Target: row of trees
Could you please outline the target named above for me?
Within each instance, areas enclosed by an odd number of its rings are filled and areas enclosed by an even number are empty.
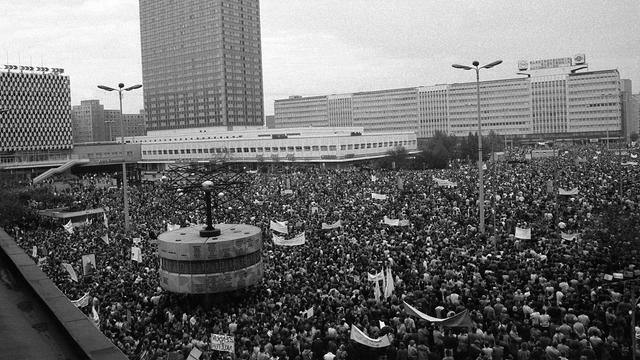
[[[388,151],[388,157],[380,161],[379,165],[383,167],[391,168],[395,162],[395,166],[400,168],[446,168],[449,162],[455,159],[463,161],[474,162],[477,160],[478,148],[478,139],[477,134],[469,133],[467,137],[463,137],[459,138],[454,135],[448,135],[438,130],[433,137],[419,147],[420,153],[414,157],[410,157],[406,149],[400,147],[392,150]],[[504,150],[505,144],[505,138],[492,131],[486,136],[483,136],[483,156],[484,160],[488,159],[492,152],[499,152]]]

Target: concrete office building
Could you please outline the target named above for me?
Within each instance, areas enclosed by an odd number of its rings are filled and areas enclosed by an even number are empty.
[[[74,143],[100,142],[117,140],[121,136],[120,127],[120,110],[105,110],[103,105],[97,100],[83,100],[80,105],[72,106],[73,139]],[[129,137],[142,136],[146,135],[145,118],[145,113],[143,109],[137,114],[123,114],[125,137]]]
[[[588,71],[577,72],[587,67],[582,54],[572,58],[549,59],[518,63],[525,77],[480,82],[480,114],[484,134],[493,131],[499,134],[522,138],[548,139],[627,138],[635,127],[624,125],[632,121],[624,117],[624,104],[629,103],[631,88],[631,83],[621,79],[617,70]],[[434,136],[436,131],[462,136],[477,132],[477,88],[474,82],[363,92],[350,94],[304,97],[298,96],[275,101],[275,127],[335,126],[361,126],[366,131],[414,131],[420,139]],[[632,113],[631,107],[626,107],[626,113]]]
[[[147,128],[151,130],[223,126],[228,127],[263,125],[263,99],[259,0],[236,0],[208,1],[140,0],[141,45],[144,93],[144,105],[147,112]]]
[[[70,81],[68,76],[62,75],[63,69],[36,70],[32,67],[24,66],[6,65],[9,69],[0,72],[0,110],[4,110],[0,114],[0,154],[4,160],[13,161],[18,158],[25,161],[55,154],[66,154],[71,152],[73,144],[71,117],[70,90]],[[20,68],[24,70],[15,71]]]
[[[80,105],[73,105],[71,114],[73,134],[73,144],[102,141],[107,141],[107,136],[105,129],[104,106],[97,100],[82,100]]]
[[[133,137],[146,135],[146,125],[145,123],[146,113],[143,109],[137,114],[123,114],[125,137]],[[106,134],[110,134],[108,138],[112,141],[117,141],[121,137],[120,124],[121,119],[119,110],[105,110],[105,121],[108,129]]]
[[[484,133],[495,132],[499,134],[522,135],[532,133],[531,118],[531,103],[529,97],[531,86],[527,79],[521,78],[507,79],[481,82],[480,86],[481,100],[480,112]],[[477,118],[478,113],[477,106],[477,83],[464,83],[447,85],[448,99],[448,126],[444,132],[458,136],[465,136],[477,132],[478,125]],[[436,132],[421,133],[419,137],[431,137]],[[422,121],[430,121],[428,117]]]

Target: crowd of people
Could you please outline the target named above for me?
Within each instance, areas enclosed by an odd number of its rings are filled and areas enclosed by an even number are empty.
[[[89,294],[93,301],[81,309],[95,320],[101,331],[131,359],[185,359],[194,347],[203,351],[201,359],[387,359],[392,360],[455,359],[580,360],[631,359],[633,336],[631,317],[636,304],[633,292],[637,258],[640,200],[638,167],[633,165],[633,150],[622,156],[595,145],[558,149],[557,156],[526,160],[488,162],[485,172],[486,231],[479,232],[477,170],[474,164],[456,163],[444,170],[391,170],[356,167],[333,169],[318,167],[289,167],[286,172],[249,174],[251,182],[238,200],[213,211],[218,223],[245,223],[262,228],[264,276],[261,284],[231,293],[202,297],[168,293],[158,283],[158,260],[153,239],[170,225],[201,226],[205,214],[186,210],[192,208],[187,202],[201,201],[199,195],[178,197],[157,181],[130,185],[131,232],[124,234],[121,189],[102,186],[105,176],[89,175],[60,191],[74,198],[74,208],[105,208],[108,226],[100,218],[69,233],[59,224],[44,222],[36,227],[17,224],[6,229],[29,255],[37,247],[35,260],[71,301]],[[406,313],[404,303],[441,319],[468,309],[473,326],[462,328],[444,327]],[[306,233],[306,244],[294,247],[274,246],[269,226],[271,221],[287,221],[290,234]],[[389,268],[396,289],[378,300],[368,276]],[[391,345],[374,349],[350,340],[350,330],[354,325],[372,339],[388,336]],[[210,334],[230,335],[236,340],[234,353],[209,350]],[[93,274],[82,275],[82,255],[95,254],[96,264]],[[142,262],[132,261],[130,251],[135,237],[140,239]],[[382,221],[384,217],[409,221],[409,226],[390,226]],[[531,229],[531,239],[515,238],[516,228]],[[61,264],[70,263],[80,274],[75,282]],[[332,224],[340,219],[341,227],[322,231],[322,223]],[[457,185],[440,187],[433,178],[445,179]],[[570,195],[558,195],[558,189],[578,189]],[[371,193],[386,195],[387,199],[373,199]],[[283,195],[281,191],[288,188],[293,194]],[[313,316],[302,315],[312,307]]]

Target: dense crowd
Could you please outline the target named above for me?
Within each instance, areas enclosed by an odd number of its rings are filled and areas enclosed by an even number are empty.
[[[75,208],[107,208],[108,229],[100,218],[70,234],[59,225],[44,224],[28,230],[20,224],[6,229],[29,254],[36,245],[41,268],[72,301],[89,292],[95,304],[81,308],[89,317],[96,308],[99,329],[132,359],[186,358],[194,346],[204,351],[202,359],[226,359],[230,354],[207,350],[210,334],[225,334],[235,337],[235,359],[290,359],[506,359],[631,359],[631,342],[632,276],[635,269],[640,197],[638,167],[620,164],[631,159],[595,146],[560,149],[557,157],[488,163],[485,173],[486,234],[478,232],[477,171],[474,165],[457,163],[444,170],[390,170],[356,167],[337,169],[291,167],[283,173],[251,173],[252,181],[240,199],[214,211],[214,219],[221,223],[247,223],[263,229],[264,279],[259,285],[232,293],[204,298],[168,293],[159,286],[154,240],[170,223],[185,226],[202,223],[205,214],[186,211],[197,196],[178,197],[160,183],[143,183],[130,185],[132,232],[124,236],[121,189],[99,186],[105,179],[100,176],[87,176],[61,191],[74,197]],[[403,301],[432,316],[445,317],[467,309],[473,322],[473,328],[444,328],[405,313]],[[296,247],[273,246],[270,220],[287,221],[292,235],[305,231],[307,244]],[[377,302],[367,275],[376,273],[390,267],[396,287],[392,295]],[[388,335],[392,345],[375,350],[349,340],[351,326],[355,326],[372,338]],[[81,256],[87,254],[96,254],[96,270],[92,275],[82,276]],[[130,260],[133,238],[141,238],[143,263]],[[410,226],[388,226],[382,222],[384,216],[409,221]],[[531,229],[532,240],[514,238],[515,227]],[[80,274],[76,283],[60,264],[69,262]],[[320,225],[340,220],[343,227],[323,232]],[[457,187],[438,187],[433,177],[455,182]],[[576,195],[558,196],[558,188],[579,189]],[[386,194],[387,200],[372,199],[371,193]],[[579,234],[577,238],[563,239],[560,234]],[[615,273],[625,274],[623,279],[605,277]],[[301,314],[313,307],[312,318]],[[294,194],[280,194],[288,186]],[[109,243],[101,238],[108,233]]]

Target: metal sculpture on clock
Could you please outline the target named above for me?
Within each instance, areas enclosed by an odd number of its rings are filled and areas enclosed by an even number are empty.
[[[200,232],[200,237],[214,237],[220,235],[220,229],[216,229],[213,225],[212,212],[214,207],[219,207],[235,200],[242,201],[242,193],[250,182],[244,169],[235,169],[227,163],[193,163],[182,165],[173,165],[162,178],[164,187],[170,194],[177,194],[173,206],[177,209],[184,211],[194,211],[204,209],[206,218],[206,225]],[[200,191],[204,191],[204,202],[188,196]]]

